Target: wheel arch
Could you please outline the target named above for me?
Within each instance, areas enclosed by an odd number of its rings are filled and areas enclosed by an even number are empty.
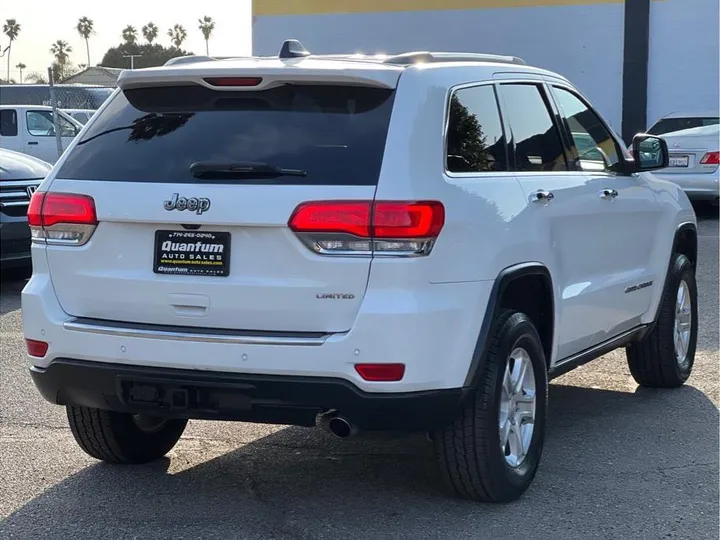
[[[503,307],[525,312],[535,325],[540,335],[548,366],[551,361],[555,331],[555,307],[553,283],[550,272],[546,266],[539,262],[527,262],[510,266],[502,270],[494,281],[464,385],[466,387],[475,387],[480,365],[484,358],[490,345],[495,315]],[[540,301],[528,301],[527,294],[534,298],[539,295]]]
[[[668,258],[666,270],[663,279],[663,285],[655,306],[652,319],[650,325],[654,325],[657,321],[661,307],[662,299],[666,293],[667,281],[674,262],[674,255],[679,252],[689,258],[693,268],[697,268],[697,255],[698,251],[697,228],[696,224],[692,222],[682,222],[676,229]]]
[[[697,228],[695,224],[691,222],[685,222],[678,226],[674,236],[670,258],[672,265],[672,257],[674,253],[681,253],[687,256],[695,269],[697,264],[697,255],[698,251],[697,242]]]

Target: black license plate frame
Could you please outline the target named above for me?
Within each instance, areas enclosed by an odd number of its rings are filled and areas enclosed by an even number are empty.
[[[153,272],[162,275],[179,275],[209,277],[227,277],[230,273],[230,260],[231,232],[205,231],[155,230]]]

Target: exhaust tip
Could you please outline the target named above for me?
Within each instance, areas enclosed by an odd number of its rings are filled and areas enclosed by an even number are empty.
[[[319,415],[318,416],[316,422],[318,427],[338,438],[345,439],[355,435],[358,431],[357,427],[344,417],[336,410],[331,410]]]
[[[330,419],[328,424],[328,428],[331,433],[340,439],[344,439],[348,438],[354,434],[356,430],[352,424],[344,418],[339,416]]]

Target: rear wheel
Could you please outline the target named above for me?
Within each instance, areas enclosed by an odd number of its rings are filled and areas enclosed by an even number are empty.
[[[135,415],[78,406],[67,406],[67,414],[70,428],[79,446],[89,455],[104,462],[123,464],[137,464],[150,462],[163,456],[172,449],[180,438],[188,421],[184,419],[164,419],[147,415]]]
[[[692,370],[697,340],[698,321],[697,300],[697,291],[694,266],[685,255],[675,254],[673,263],[668,274],[654,329],[640,341],[627,347],[626,352],[629,367],[635,381],[642,386],[658,388],[672,388],[681,386],[688,378]]]
[[[541,341],[535,328],[527,315],[514,311],[502,311],[497,318],[491,346],[482,368],[475,394],[456,419],[450,426],[433,434],[434,448],[441,472],[452,491],[465,498],[487,502],[507,502],[517,499],[527,490],[537,471],[543,447],[547,404],[547,377],[545,357]]]

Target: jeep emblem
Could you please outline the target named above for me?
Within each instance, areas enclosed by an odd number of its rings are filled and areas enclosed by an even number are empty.
[[[176,210],[183,211],[187,210],[195,213],[199,215],[207,211],[211,205],[210,199],[206,198],[198,198],[194,197],[190,198],[180,197],[178,193],[174,193],[170,200],[164,201],[164,208],[169,211]]]

